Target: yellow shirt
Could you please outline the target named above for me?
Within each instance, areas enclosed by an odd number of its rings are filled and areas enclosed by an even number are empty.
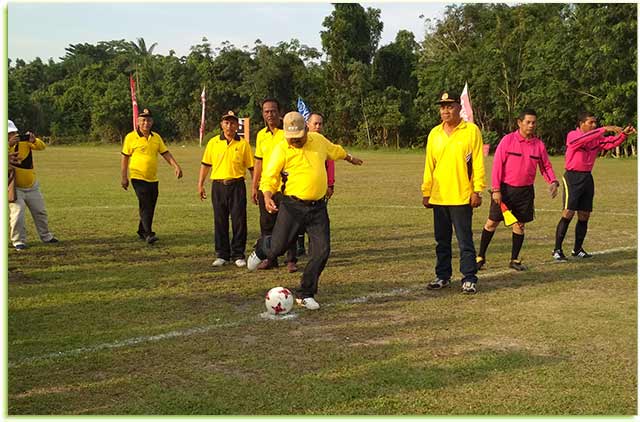
[[[210,138],[202,158],[202,164],[212,167],[211,176],[211,180],[219,180],[234,179],[244,177],[247,170],[253,167],[253,158],[251,148],[247,141],[237,136],[228,144],[223,134]]]
[[[34,170],[32,150],[43,150],[47,147],[41,139],[37,138],[33,144],[29,141],[20,141],[17,145],[12,148],[9,148],[9,151],[18,152],[18,160],[20,160],[20,164],[15,169],[15,173],[16,177],[15,182],[15,186],[19,188],[30,188],[36,183],[36,175]]]
[[[281,129],[275,128],[272,133],[267,126],[258,132],[256,138],[256,143],[255,158],[263,160],[262,161],[263,170],[270,157],[273,150],[276,145],[281,142],[286,142],[284,135],[284,131]],[[280,176],[278,175],[279,184],[278,189],[280,188],[281,184]]]
[[[482,150],[482,137],[480,131],[476,125],[462,120],[450,135],[446,134],[442,123],[432,129],[428,136],[423,183],[421,187],[423,197],[430,197],[430,203],[436,205],[462,205],[469,204],[472,192],[480,192],[485,188],[484,179],[484,166]]]
[[[279,176],[282,171],[287,175],[284,194],[304,200],[318,200],[325,196],[327,189],[327,176],[325,164],[326,159],[337,160],[345,159],[347,153],[342,147],[331,142],[320,133],[308,132],[306,142],[301,149],[290,146],[286,141],[277,144],[273,150],[270,158],[266,163],[261,177],[260,190],[275,193],[279,188]]]
[[[160,136],[152,131],[147,139],[142,133],[137,131],[131,131],[125,138],[122,150],[122,154],[130,157],[129,164],[130,178],[153,182],[158,181],[157,174],[157,166],[158,162],[157,155],[166,153],[168,150]]]

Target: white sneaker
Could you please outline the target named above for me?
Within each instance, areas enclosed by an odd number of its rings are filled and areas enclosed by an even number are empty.
[[[218,258],[214,260],[211,265],[215,267],[220,267],[228,263],[228,261],[224,259],[220,258]]]
[[[247,261],[246,264],[248,270],[251,271],[255,271],[259,265],[262,261],[257,255],[254,250],[249,256]]]
[[[245,259],[240,258],[240,259],[235,260],[235,265],[240,268],[248,266],[247,265],[247,263]]]
[[[302,306],[310,310],[318,310],[320,307],[319,303],[312,297],[307,297],[309,298],[300,299],[296,299],[297,303]]]

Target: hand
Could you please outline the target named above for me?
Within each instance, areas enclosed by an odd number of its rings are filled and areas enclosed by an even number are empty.
[[[18,158],[18,153],[17,151],[15,152],[10,152],[8,155],[8,162],[10,166],[17,166],[19,165],[21,161]]]
[[[181,169],[179,165],[176,165],[175,170],[175,174],[177,178],[178,179],[182,178],[183,174]]]
[[[328,186],[326,194],[326,198],[329,199],[331,198],[334,192],[334,187],[332,186]]]
[[[270,213],[274,213],[278,212],[278,209],[275,203],[271,197],[269,196],[265,196],[264,198],[265,202],[265,206],[266,210]]]
[[[492,192],[492,198],[494,202],[498,205],[500,205],[502,201],[501,191],[496,191],[494,192]]]
[[[34,133],[32,132],[27,132],[29,135],[29,142],[34,143],[36,142],[36,137]]]
[[[559,184],[558,182],[554,182],[549,186],[549,190],[552,199],[556,197],[558,193],[558,188]]]
[[[619,134],[621,133],[623,129],[621,127],[617,126],[609,125],[611,126],[606,126],[604,127],[606,132],[614,132],[615,134]]]
[[[199,196],[201,201],[206,199],[207,197],[206,191],[204,187],[200,185],[199,187],[198,185],[198,190]]]
[[[363,160],[360,159],[356,157],[352,157],[350,161],[351,164],[359,166],[363,164]]]
[[[251,195],[252,201],[256,206],[258,203],[258,192],[257,188],[252,186],[252,191]]]
[[[16,132],[12,134],[9,137],[8,141],[9,147],[14,147],[19,141],[19,134]]]
[[[427,208],[432,208],[432,205],[428,202],[430,201],[430,197],[426,196],[428,197],[423,197],[422,202],[424,207]]]
[[[637,133],[636,129],[633,126],[629,125],[625,127],[622,132],[626,134],[627,135],[633,134]]]
[[[473,192],[470,199],[470,204],[472,208],[476,208],[480,207],[482,203],[482,199],[478,192]]]
[[[129,181],[127,177],[123,177],[121,180],[121,185],[124,190],[128,190]]]

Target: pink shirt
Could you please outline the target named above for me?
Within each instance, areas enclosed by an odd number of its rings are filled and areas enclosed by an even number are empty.
[[[534,184],[536,173],[536,168],[539,167],[542,175],[548,184],[557,181],[544,144],[539,138],[533,137],[526,140],[517,130],[504,136],[500,142],[495,152],[492,171],[492,190],[499,190],[502,183],[517,187],[529,186]]]
[[[332,160],[327,160],[325,161],[325,165],[327,172],[327,176],[328,186],[330,187],[334,186],[335,182],[335,162]]]
[[[605,128],[598,128],[585,133],[578,128],[567,134],[566,145],[565,169],[572,171],[590,172],[600,151],[613,149],[623,143],[626,139],[626,135],[623,132],[615,136],[604,137]]]

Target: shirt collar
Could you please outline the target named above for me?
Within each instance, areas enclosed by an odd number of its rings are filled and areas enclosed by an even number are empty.
[[[224,134],[224,132],[222,132],[219,136],[220,140],[222,141],[229,142],[229,140],[227,140]],[[235,140],[238,141],[240,140],[240,136],[236,133],[231,141]]]
[[[283,122],[281,119],[279,123],[276,127],[276,129],[281,130],[283,129]],[[269,128],[268,124],[265,128],[267,133],[268,132],[271,133],[273,135],[278,131],[273,131]]]

